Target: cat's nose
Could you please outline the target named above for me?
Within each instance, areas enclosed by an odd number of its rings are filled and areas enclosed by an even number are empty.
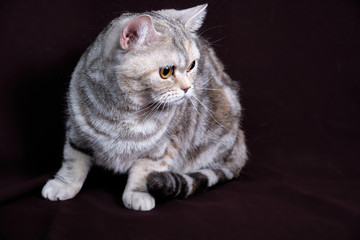
[[[192,87],[184,87],[186,88],[182,88],[182,89],[185,93]]]

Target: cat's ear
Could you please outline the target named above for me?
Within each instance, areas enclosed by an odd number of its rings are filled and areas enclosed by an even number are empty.
[[[128,50],[133,48],[137,46],[144,46],[148,43],[156,38],[157,34],[158,34],[153,25],[151,17],[148,15],[141,15],[131,20],[126,24],[121,33],[120,44],[120,45],[123,49]]]
[[[205,17],[206,13],[206,9],[208,5],[209,4],[202,4],[204,5],[199,5],[195,7],[177,11],[178,13],[178,19],[189,31],[194,32],[198,30],[201,26]]]

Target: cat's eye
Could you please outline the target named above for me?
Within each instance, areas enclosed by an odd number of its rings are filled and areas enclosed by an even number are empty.
[[[195,66],[195,60],[194,60],[187,69],[187,72],[191,71]]]
[[[173,74],[174,68],[173,66],[168,66],[160,68],[159,72],[161,77],[161,78],[166,79],[168,78]]]

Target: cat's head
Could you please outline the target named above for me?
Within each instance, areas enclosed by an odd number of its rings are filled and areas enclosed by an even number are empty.
[[[117,70],[121,87],[138,98],[137,101],[142,104],[161,103],[165,105],[171,105],[180,103],[185,99],[193,94],[198,68],[198,63],[200,56],[200,52],[196,43],[196,32],[201,26],[206,13],[206,9],[207,5],[201,5],[195,7],[183,10],[163,10],[151,12],[145,14],[128,16],[123,22],[120,35],[117,43],[120,50],[118,58],[119,63]]]

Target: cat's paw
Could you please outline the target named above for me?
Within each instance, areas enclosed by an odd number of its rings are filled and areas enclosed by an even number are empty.
[[[145,192],[131,191],[125,191],[123,195],[123,202],[126,207],[130,209],[142,211],[148,211],[154,208],[155,206],[155,200],[150,194]]]
[[[81,186],[78,186],[70,184],[65,183],[57,179],[53,179],[48,181],[45,185],[42,190],[42,195],[43,197],[52,201],[63,200],[65,200],[73,198],[80,190]]]

